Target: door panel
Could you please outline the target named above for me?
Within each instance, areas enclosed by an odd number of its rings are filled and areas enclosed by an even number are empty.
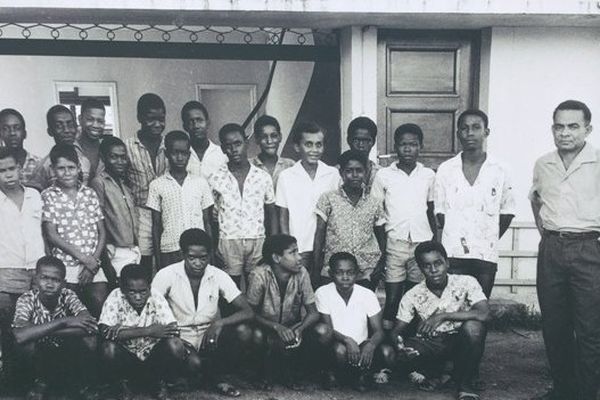
[[[456,119],[460,113],[473,105],[474,77],[477,64],[478,36],[472,32],[460,31],[445,32],[381,30],[379,37],[379,61],[382,66],[378,77],[379,85],[378,125],[381,132],[378,142],[381,165],[389,165],[395,158],[393,143],[393,133],[398,126],[405,123],[414,123],[420,126],[424,133],[424,145],[421,155],[421,161],[429,167],[436,168],[440,163],[456,154],[459,150],[455,134]]]

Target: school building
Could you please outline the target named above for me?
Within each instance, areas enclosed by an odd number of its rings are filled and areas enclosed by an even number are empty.
[[[40,0],[0,0],[0,61],[3,83],[0,93],[0,108],[11,107],[23,112],[27,125],[26,149],[43,156],[53,143],[46,133],[45,111],[58,102],[75,107],[87,96],[101,97],[109,109],[109,130],[125,138],[134,134],[138,128],[135,109],[138,96],[149,91],[159,94],[167,105],[167,130],[182,129],[178,111],[187,100],[198,99],[206,104],[211,115],[213,136],[225,122],[245,123],[250,127],[254,116],[266,113],[279,118],[285,138],[296,120],[313,119],[328,129],[326,161],[333,162],[345,145],[345,127],[352,118],[362,115],[375,119],[379,127],[376,157],[385,165],[393,161],[392,133],[399,124],[412,121],[422,126],[426,136],[422,162],[433,167],[460,151],[455,133],[456,118],[462,110],[476,106],[490,114],[489,152],[512,167],[518,209],[513,227],[505,237],[495,296],[513,297],[535,306],[535,260],[538,238],[527,198],[534,162],[538,156],[554,149],[550,128],[553,108],[564,99],[578,99],[588,104],[596,120],[600,113],[600,2],[588,0],[258,0],[56,0],[51,3]],[[294,153],[290,142],[280,148],[286,156]],[[592,133],[590,143],[600,147],[599,133]]]

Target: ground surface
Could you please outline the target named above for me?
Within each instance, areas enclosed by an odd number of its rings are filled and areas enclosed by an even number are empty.
[[[482,394],[482,399],[497,400],[516,400],[527,399],[533,395],[545,390],[549,382],[547,364],[540,332],[514,330],[503,332],[491,332],[488,337],[485,358],[482,364],[481,377],[486,383],[487,388]],[[339,389],[328,391],[321,390],[316,384],[309,383],[305,391],[293,391],[277,386],[270,392],[254,390],[242,383],[240,387],[243,393],[239,400],[381,400],[387,399],[402,400],[418,399],[427,400],[455,399],[455,392],[449,391],[429,393],[420,391],[407,382],[394,379],[390,384],[379,387],[366,393],[359,393],[350,389]],[[224,400],[228,398],[208,391],[185,392],[173,394],[174,400]],[[145,396],[138,396],[135,400],[150,399]]]

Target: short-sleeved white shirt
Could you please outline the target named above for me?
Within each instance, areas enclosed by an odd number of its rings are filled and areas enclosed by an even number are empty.
[[[159,270],[152,283],[152,289],[163,295],[171,308],[181,330],[181,338],[199,349],[205,332],[213,321],[217,319],[219,310],[218,306],[219,298],[222,297],[229,303],[236,299],[241,293],[234,282],[227,273],[211,265],[207,265],[205,272],[202,278],[198,292],[196,309],[189,279],[185,271],[184,260]]]
[[[224,239],[239,239],[260,238],[265,236],[264,217],[264,204],[274,204],[275,200],[272,179],[268,173],[251,164],[243,186],[243,194],[240,193],[238,182],[228,168],[221,168],[209,177],[209,185],[212,189],[219,220],[220,237]]]
[[[204,154],[201,161],[192,147],[191,149],[190,158],[188,162],[187,171],[192,174],[197,176],[201,176],[206,179],[207,179],[215,172],[224,167],[228,161],[227,156],[222,151],[220,147],[209,140],[209,145]]]
[[[346,336],[351,337],[358,345],[368,339],[368,319],[374,316],[382,310],[375,293],[370,290],[359,285],[354,284],[353,291],[347,304],[338,292],[334,283],[330,283],[316,290],[316,305],[319,312],[323,314],[330,315],[333,325],[333,329]]]
[[[179,250],[179,237],[186,230],[192,228],[204,229],[203,210],[213,205],[213,197],[209,186],[206,180],[200,176],[188,174],[181,186],[168,171],[151,182],[146,207],[161,213],[163,229],[160,248],[160,252],[173,252]]]
[[[409,238],[414,242],[430,241],[433,235],[427,216],[427,202],[433,202],[433,187],[436,174],[430,169],[417,162],[415,169],[409,174],[398,168],[396,163],[381,169],[376,174],[371,190],[372,195],[383,199],[386,216],[386,231],[389,236],[394,239],[408,240]]]
[[[487,299],[476,279],[471,276],[448,274],[448,280],[447,285],[440,298],[431,292],[424,281],[418,284],[406,293],[401,299],[396,319],[409,324],[417,314],[424,322],[435,313],[450,313],[462,311],[469,311],[474,304]],[[445,321],[436,328],[436,333],[452,333],[457,331],[462,325],[462,321]]]
[[[435,214],[445,214],[445,220],[442,237],[442,243],[446,249],[449,257],[478,259],[494,263],[498,262],[499,218],[501,214],[515,214],[515,202],[511,179],[505,166],[488,155],[473,185],[468,182],[463,173],[461,153],[441,164],[436,175],[434,192]]]
[[[276,205],[283,208],[287,208],[289,212],[289,233],[297,239],[299,252],[313,251],[313,244],[316,227],[316,217],[315,210],[317,202],[321,194],[336,189],[339,183],[339,173],[337,169],[319,161],[314,180],[310,177],[299,160],[291,167],[281,172],[277,182]]]

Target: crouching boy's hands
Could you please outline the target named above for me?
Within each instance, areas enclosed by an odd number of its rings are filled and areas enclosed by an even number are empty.
[[[174,322],[167,325],[157,324],[152,325],[148,327],[149,336],[156,338],[160,338],[179,337],[180,333],[180,330],[176,322]]]

